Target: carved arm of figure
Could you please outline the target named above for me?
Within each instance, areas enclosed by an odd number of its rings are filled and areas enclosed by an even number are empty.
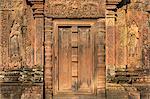
[[[10,38],[11,38],[16,35],[19,35],[20,34],[19,30],[20,32],[19,28],[20,30],[20,25],[17,23],[15,23],[11,29]]]

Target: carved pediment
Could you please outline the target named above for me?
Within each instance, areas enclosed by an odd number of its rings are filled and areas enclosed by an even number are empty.
[[[46,15],[50,17],[59,18],[96,18],[105,16],[105,0],[50,0],[44,5],[46,5],[45,7]]]

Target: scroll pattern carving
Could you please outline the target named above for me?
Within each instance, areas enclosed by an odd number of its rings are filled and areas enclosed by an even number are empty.
[[[143,47],[142,51],[142,55],[143,63],[145,69],[149,69],[150,67],[150,46],[149,33],[148,28],[144,28],[143,33],[143,40],[142,38],[143,45],[142,49]],[[148,24],[147,23],[147,25],[148,25]]]
[[[4,12],[2,12],[2,16],[1,16],[3,20],[2,20],[1,24],[2,22],[2,33],[5,32],[5,33],[1,35],[1,44],[2,50],[1,48],[1,53],[2,57],[1,55],[2,59],[2,64],[1,65],[3,66],[2,69],[6,68],[7,66],[8,68],[8,45],[9,41],[8,43],[9,32],[8,28],[6,24],[7,22],[8,24],[8,18],[7,20],[8,13]]]
[[[96,17],[100,17],[105,15],[104,11],[105,7],[104,9],[104,2],[106,1],[102,0],[79,0],[81,1],[77,0],[69,0],[67,1],[63,0],[59,0],[55,1],[49,0],[48,4],[46,4],[46,8],[45,6],[48,15],[51,17],[67,18],[65,17],[74,18],[72,17],[81,18],[83,17],[87,18]]]

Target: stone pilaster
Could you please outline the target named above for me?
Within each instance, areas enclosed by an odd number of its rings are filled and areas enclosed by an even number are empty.
[[[37,66],[43,66],[44,64],[44,29],[43,31],[44,25],[44,1],[42,0],[28,0],[29,2],[32,6],[34,18],[35,27],[34,40],[34,65]]]
[[[117,7],[117,4],[122,0],[107,0],[106,5],[106,65],[107,73],[111,74],[109,75],[114,75],[115,68],[116,62],[116,39],[115,41],[116,37],[116,13],[115,11]]]
[[[106,71],[105,56],[105,45],[106,47],[105,38],[106,33],[105,26],[105,19],[103,19],[99,18],[97,21],[96,25],[92,26],[94,27],[93,31],[95,30],[97,31],[92,33],[95,33],[95,50],[96,48],[95,53],[96,53],[95,55],[97,59],[96,60],[96,83],[97,89],[96,87],[97,91],[97,97],[101,97],[101,99],[105,99],[106,95],[106,89],[105,91],[106,85]]]
[[[107,68],[106,66],[107,70],[111,73],[112,76],[114,74],[115,66],[115,12],[113,11],[106,10],[108,11],[105,13],[107,13],[106,18],[106,64]]]
[[[45,79],[48,79],[46,78],[45,77],[45,69],[46,71],[45,62],[45,52],[44,48],[45,50],[44,45],[45,45],[44,43],[45,39],[44,24],[44,0],[28,0],[28,4],[31,5],[33,15],[34,19],[33,21],[34,29],[35,33],[33,34],[34,38],[34,63],[35,68],[37,67],[41,67],[41,70],[42,68],[44,72],[43,79],[44,79],[42,83],[43,83],[43,90],[40,92],[43,93],[43,99],[45,96]]]
[[[53,50],[53,38],[52,33],[53,35],[52,29],[53,31],[53,25],[52,18],[45,18],[45,99],[52,99],[52,89],[53,91],[52,82],[52,74],[53,66],[52,68],[53,64],[52,62],[53,56],[52,57]]]
[[[116,20],[116,40],[115,38],[116,42],[116,69],[119,70],[124,70],[126,68],[127,62],[127,28],[126,19],[127,21],[126,16],[126,6],[125,4],[122,8],[117,10],[116,15],[117,15]]]

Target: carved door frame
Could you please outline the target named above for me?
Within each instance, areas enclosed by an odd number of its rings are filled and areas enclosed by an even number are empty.
[[[92,29],[93,33],[96,33],[94,42],[95,42],[96,53],[95,54],[97,58],[95,64],[96,62],[96,66],[95,81],[95,91],[94,89],[95,93],[92,95],[90,95],[90,97],[105,97],[105,90],[106,86],[105,79],[105,72],[106,68],[105,63],[105,20],[104,18],[94,19],[59,19],[59,22],[57,18],[57,22],[52,18],[45,17],[45,41],[44,39],[45,49],[44,47],[45,51],[45,74],[44,78],[45,80],[45,96],[50,95],[50,97],[54,97],[52,96],[56,93],[52,93],[54,92],[53,82],[54,78],[54,69],[55,57],[54,50],[55,52],[54,45],[54,40],[55,42],[54,33],[54,28],[56,23],[59,24],[64,24],[64,22],[71,22],[76,20],[77,21],[78,21],[82,24],[87,24],[92,25]],[[82,96],[87,96],[87,98],[89,98],[89,95],[87,94],[82,94]],[[69,97],[69,95],[64,95],[67,96]],[[79,24],[78,22],[75,24]],[[82,22],[86,22],[85,23],[81,23]],[[74,96],[78,96],[80,95],[76,95]],[[89,24],[88,22],[89,20]],[[74,24],[73,22],[72,24]],[[62,21],[63,20],[65,21]]]
[[[75,95],[84,94],[95,94],[95,90],[94,86],[95,87],[94,83],[95,81],[94,77],[92,78],[93,80],[92,84],[93,84],[92,92],[65,92],[65,93],[63,92],[59,92],[58,88],[58,77],[56,76],[60,75],[58,73],[59,69],[58,71],[58,67],[59,63],[58,65],[59,58],[58,49],[59,51],[58,40],[59,39],[58,36],[59,35],[58,32],[59,34],[58,30],[59,26],[83,26],[90,27],[94,24],[96,20],[76,20],[60,19],[54,19],[53,23],[54,23],[53,25],[54,29],[53,27],[54,37],[54,51],[53,55],[54,53],[54,58],[53,58],[55,62],[53,65],[55,67],[53,67],[54,69],[53,74],[54,72],[53,81],[53,94],[57,95],[58,94],[69,94],[67,95],[72,94],[77,94]],[[92,42],[93,42],[92,45],[93,43],[92,47],[93,46],[92,50],[93,56],[91,56],[92,58],[93,63],[92,69],[93,67],[93,72],[91,73],[94,73],[94,69],[95,65],[94,64],[95,64],[94,60],[95,56],[94,58],[94,34],[90,34],[93,36],[92,39],[93,37]],[[56,82],[57,84],[55,84]]]

